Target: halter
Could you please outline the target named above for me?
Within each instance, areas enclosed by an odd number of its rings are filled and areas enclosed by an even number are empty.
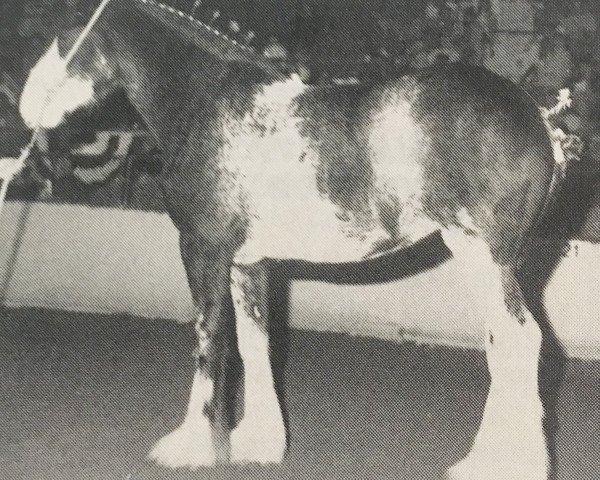
[[[13,178],[23,169],[25,162],[28,158],[34,145],[38,142],[41,132],[41,127],[37,126],[34,130],[30,140],[26,147],[22,149],[19,157],[15,158],[4,158],[0,159],[0,178],[2,181],[2,186],[0,190],[0,215],[3,207],[8,187]],[[63,62],[63,67],[65,71],[67,67],[74,57],[98,20],[103,11],[111,0],[102,0],[102,1],[68,52]],[[51,90],[40,110],[39,118],[41,118],[46,109],[55,90]],[[63,81],[58,86],[62,85]]]

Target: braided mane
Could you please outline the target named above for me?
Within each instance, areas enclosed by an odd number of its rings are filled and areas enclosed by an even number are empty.
[[[192,44],[217,58],[226,62],[249,64],[259,68],[269,75],[275,78],[282,77],[282,73],[267,60],[250,48],[192,16],[173,7],[154,0],[129,0],[137,9],[152,18],[160,24],[174,32],[181,39]]]

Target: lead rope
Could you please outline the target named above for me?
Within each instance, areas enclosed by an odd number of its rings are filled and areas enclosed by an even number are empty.
[[[19,157],[15,158],[4,158],[0,159],[0,178],[2,181],[2,186],[0,190],[0,217],[4,205],[8,187],[13,178],[21,171],[33,148],[38,141],[42,132],[41,127],[37,126],[34,130],[30,140],[26,147],[22,149]],[[76,54],[103,12],[106,7],[111,0],[102,0],[102,1],[74,43],[63,61],[63,67],[65,74],[68,65]],[[63,85],[65,78],[50,92],[40,110],[38,119],[41,119],[50,102],[52,95],[56,92],[56,88]]]

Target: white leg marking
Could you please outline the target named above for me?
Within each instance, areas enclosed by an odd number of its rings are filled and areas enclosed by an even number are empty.
[[[165,467],[177,468],[184,467],[195,469],[202,466],[211,466],[215,464],[216,456],[213,448],[210,422],[204,414],[204,405],[212,398],[213,390],[213,385],[211,380],[201,375],[200,371],[196,371],[191,391],[187,413],[184,421],[180,427],[164,437],[157,443],[147,457]]]
[[[543,426],[543,409],[538,390],[538,366],[542,337],[539,327],[531,314],[524,305],[520,306],[523,325],[516,316],[508,310],[504,298],[501,268],[495,265],[487,247],[481,240],[467,239],[460,231],[444,232],[444,239],[465,271],[466,277],[472,279],[477,293],[473,297],[479,307],[477,311],[486,318],[486,354],[491,383],[480,427],[470,452],[463,460],[449,470],[448,477],[453,480],[547,480],[549,473],[549,458]]]
[[[275,389],[269,356],[269,342],[268,335],[256,321],[260,315],[266,313],[266,304],[249,306],[241,286],[244,280],[244,273],[233,267],[232,274],[232,295],[235,307],[237,331],[239,350],[244,363],[245,380],[244,385],[244,416],[237,428],[231,433],[231,462],[248,463],[252,462],[264,464],[271,463],[280,463],[283,459],[286,448],[286,434],[283,417]],[[253,312],[256,318],[248,312]]]

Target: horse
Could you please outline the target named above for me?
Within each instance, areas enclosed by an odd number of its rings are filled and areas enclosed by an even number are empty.
[[[350,265],[359,270],[363,264],[404,250],[437,232],[451,253],[487,293],[471,298],[485,324],[484,346],[491,382],[480,425],[469,452],[447,470],[448,479],[547,480],[552,474],[550,436],[545,428],[546,408],[540,394],[539,375],[543,330],[528,307],[518,275],[533,232],[555,191],[557,164],[548,126],[535,103],[520,87],[484,69],[465,65],[444,65],[359,85],[307,85],[294,75],[286,77],[245,46],[184,13],[152,0],[112,0],[72,61],[65,65],[64,56],[80,30],[68,30],[58,36],[30,73],[20,100],[20,114],[31,128],[54,128],[82,109],[92,108],[114,89],[122,88],[161,148],[164,163],[160,182],[167,210],[180,235],[180,251],[195,306],[196,363],[187,412],[181,426],[158,441],[148,456],[161,466],[195,468],[223,463],[281,463],[289,441],[270,360],[272,333],[268,299],[273,280],[272,261],[303,261],[322,266]]]

